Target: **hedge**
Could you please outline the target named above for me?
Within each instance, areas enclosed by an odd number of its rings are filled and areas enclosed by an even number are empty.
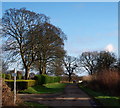
[[[34,80],[16,80],[16,89],[19,90],[23,90],[28,88],[29,87],[36,85],[36,81]],[[14,88],[14,80],[5,80],[6,84],[11,88],[12,92]]]
[[[61,78],[60,80],[60,77],[54,77],[54,82],[60,82]]]
[[[60,77],[56,76],[52,76],[44,75],[35,75],[35,80],[37,80],[37,84],[41,84],[39,85],[50,83],[60,82]]]
[[[2,77],[4,80],[6,75],[3,73],[2,74]]]
[[[22,75],[18,74],[16,78],[20,80],[22,79]]]
[[[5,79],[9,79],[10,81],[11,77],[12,79],[11,74],[6,74],[5,77]]]

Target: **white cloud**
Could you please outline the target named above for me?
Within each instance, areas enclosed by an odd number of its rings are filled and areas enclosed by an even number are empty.
[[[108,44],[105,48],[105,50],[110,52],[114,52],[115,50],[114,46],[112,44]]]

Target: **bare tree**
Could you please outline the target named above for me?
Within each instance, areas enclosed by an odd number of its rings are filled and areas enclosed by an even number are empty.
[[[66,55],[64,59],[64,64],[66,71],[65,70],[65,75],[67,75],[69,79],[69,83],[71,81],[73,73],[74,74],[75,74],[74,70],[78,67],[76,63],[76,59],[77,60],[75,57],[69,56]]]
[[[0,17],[0,40],[2,36],[3,31],[2,33],[2,19]]]
[[[54,67],[54,71],[56,76],[58,76],[64,74],[63,61],[61,59],[57,59],[59,60],[55,60],[57,61],[53,64],[55,64]]]
[[[8,69],[8,63],[3,60],[2,61],[2,73],[6,73]]]
[[[98,56],[98,52],[83,52],[80,57],[79,60],[80,67],[82,67],[87,71],[89,75],[91,75],[95,72],[95,68],[97,63]]]
[[[118,70],[120,73],[120,58],[118,58],[117,65]]]
[[[2,21],[0,17],[0,43],[1,41],[0,46],[0,75],[2,72]]]
[[[30,68],[34,60],[35,55],[36,56],[34,51],[32,50],[36,47],[34,45],[30,45],[31,43],[28,39],[28,32],[32,29],[37,25],[41,25],[45,23],[48,19],[45,15],[41,14],[37,14],[28,10],[24,9],[26,8],[22,8],[20,9],[10,9],[6,10],[2,19],[4,35],[7,39],[6,45],[5,46],[7,47],[4,47],[5,51],[8,51],[11,56],[12,60],[14,59],[14,60],[18,58],[18,59],[22,59],[22,62],[25,69],[25,79],[28,79],[29,75]]]
[[[116,59],[114,54],[109,52],[103,51],[99,52],[83,52],[80,57],[79,59],[80,63],[79,61],[80,66],[84,68],[88,73],[90,75],[94,74],[95,72],[99,72],[103,69],[110,69],[113,63],[114,64],[116,60]]]
[[[40,74],[46,74],[47,65],[51,65],[49,64],[55,62],[56,59],[59,58],[63,58],[65,54],[64,47],[64,41],[66,38],[65,34],[62,32],[60,28],[58,28],[51,24],[47,23],[43,24],[45,25],[39,26],[39,25],[35,27],[35,28],[30,31],[30,35],[32,36],[29,36],[34,38],[31,38],[31,41],[35,39],[36,45],[35,44],[36,48],[35,50],[36,54],[36,61],[34,62],[34,66],[38,69]]]
[[[63,58],[56,58],[52,63],[51,61],[47,67],[47,74],[57,75],[55,76],[57,76],[65,74],[64,73],[63,62]]]
[[[101,71],[104,69],[105,70],[110,70],[108,69],[112,68],[112,64],[113,66],[116,61],[116,58],[114,54],[114,53],[103,51],[101,51],[98,56],[96,67],[96,71],[100,72]]]

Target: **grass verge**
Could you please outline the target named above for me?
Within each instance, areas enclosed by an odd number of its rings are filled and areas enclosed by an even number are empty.
[[[94,91],[93,90],[89,88],[84,86],[85,85],[79,84],[79,87],[89,95],[91,96],[101,104],[104,106],[116,107],[114,106],[120,107],[120,97],[113,96],[109,96],[104,94],[100,92]]]
[[[28,87],[28,89],[20,91],[18,92],[21,93],[25,93],[36,94],[40,94],[53,93],[62,92],[66,85],[65,83],[49,83],[51,84],[37,85],[32,87]]]

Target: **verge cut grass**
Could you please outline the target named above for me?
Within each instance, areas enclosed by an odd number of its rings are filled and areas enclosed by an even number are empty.
[[[32,87],[28,87],[28,89],[20,91],[18,92],[21,93],[26,93],[35,94],[39,94],[52,93],[62,92],[66,85],[65,83],[49,83],[51,84],[37,85]]]
[[[91,96],[96,100],[102,104],[104,106],[112,106],[110,107],[115,106],[120,107],[120,97],[113,96],[109,96],[100,92],[93,91],[93,90],[80,84],[79,87],[84,91]]]

